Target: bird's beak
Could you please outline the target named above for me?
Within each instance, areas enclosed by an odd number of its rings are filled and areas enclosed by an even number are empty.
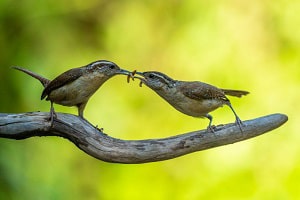
[[[115,74],[120,74],[127,75],[127,81],[129,84],[131,78],[134,82],[134,78],[141,78],[139,77],[133,76],[136,74],[136,70],[135,70],[131,72],[127,70],[121,69]]]
[[[121,68],[119,72],[117,72],[117,74],[121,74],[131,76],[132,73],[127,70],[122,69]]]
[[[134,73],[140,75],[144,77],[144,76],[143,72],[139,72],[137,71]]]
[[[139,72],[135,70],[136,71],[131,72],[131,77],[133,81],[135,78],[136,78],[142,81],[144,78],[143,72]],[[134,76],[136,75],[141,75],[139,76]]]
[[[145,83],[145,80],[143,72],[139,72],[135,70],[129,75],[128,76],[127,80],[128,84],[130,82],[130,78],[134,81],[135,78],[140,80],[140,87],[142,87],[142,84]],[[134,76],[136,75],[141,75],[139,76]]]
[[[144,77],[143,72],[139,72],[135,70],[131,72],[128,71],[123,69],[119,69],[121,70],[116,74],[122,74],[127,75],[127,81],[129,84],[131,78],[134,82],[135,77],[136,78],[140,80],[140,84],[139,84],[141,88],[142,85],[145,81]],[[140,76],[135,76],[136,74],[139,75],[140,75]],[[143,77],[139,77],[141,76],[142,76]]]

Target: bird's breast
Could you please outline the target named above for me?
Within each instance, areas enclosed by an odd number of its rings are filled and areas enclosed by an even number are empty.
[[[195,117],[200,117],[204,116],[208,113],[222,106],[223,104],[224,103],[219,100],[210,99],[208,100],[201,100],[199,101],[197,100],[190,99],[188,100],[179,101],[173,104],[174,107],[178,110],[185,114]]]
[[[171,105],[176,109],[181,112],[187,115],[195,117],[202,117],[206,115],[208,113],[222,106],[225,103],[221,100],[217,99],[201,99],[203,100],[192,99],[188,97],[174,89],[173,93],[169,91],[166,93],[160,92],[157,93],[162,97]]]

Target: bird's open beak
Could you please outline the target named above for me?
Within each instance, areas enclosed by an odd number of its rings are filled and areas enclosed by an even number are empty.
[[[134,73],[140,75],[144,77],[144,76],[143,72],[139,72],[137,71]]]
[[[138,78],[136,79],[143,80],[144,78],[144,73],[142,72],[134,71],[133,75],[133,78]],[[141,75],[139,76],[134,76],[135,75]],[[140,76],[141,76],[141,77],[140,78]]]

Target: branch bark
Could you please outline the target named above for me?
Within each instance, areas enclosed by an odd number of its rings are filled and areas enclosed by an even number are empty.
[[[0,113],[0,137],[12,139],[24,139],[35,136],[58,136],[66,138],[73,142],[79,148],[88,154],[103,161],[118,163],[142,163],[160,161],[170,159],[190,153],[233,143],[255,137],[277,128],[283,124],[289,119],[285,114],[274,114],[246,121],[243,121],[244,126],[242,128],[243,132],[240,131],[239,127],[234,124],[229,124],[217,126],[214,134],[205,130],[201,130],[178,135],[171,137],[159,139],[135,140],[122,140],[111,137],[97,129],[87,121],[82,119],[75,115],[58,113],[51,128],[49,118],[49,113],[35,112],[30,113],[10,114]]]

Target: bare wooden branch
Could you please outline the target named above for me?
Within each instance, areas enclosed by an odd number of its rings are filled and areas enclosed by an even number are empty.
[[[262,134],[277,128],[283,124],[289,119],[285,114],[274,114],[258,118],[252,120],[244,121],[243,132],[240,131],[239,127],[234,124],[230,124],[217,126],[214,133],[203,130],[182,134],[167,138],[159,139],[135,140],[122,140],[110,137],[93,126],[88,122],[74,115],[57,113],[57,118],[54,122],[53,127],[50,127],[49,117],[49,113],[35,112],[30,113],[10,114],[0,114],[0,137],[14,139],[23,139],[35,136],[60,136],[68,139],[73,142],[76,146],[88,154],[98,159],[109,162],[124,163],[142,163],[166,160],[194,152],[233,143],[255,137]]]

